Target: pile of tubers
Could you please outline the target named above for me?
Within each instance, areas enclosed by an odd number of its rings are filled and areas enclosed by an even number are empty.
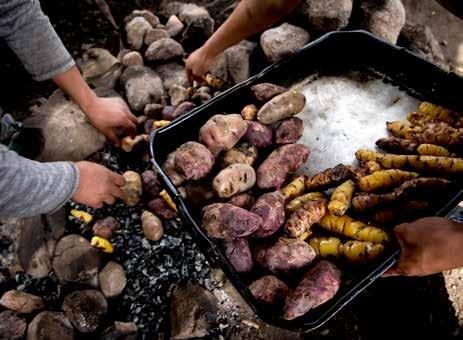
[[[386,154],[360,149],[356,155],[360,162],[358,167],[341,164],[310,177],[300,173],[300,169],[308,161],[310,150],[306,145],[296,143],[303,134],[303,121],[294,116],[303,111],[306,101],[302,94],[274,84],[263,83],[250,87],[255,101],[243,107],[241,114],[215,114],[200,128],[198,141],[184,143],[168,156],[163,168],[175,186],[182,186],[188,200],[202,210],[202,227],[208,235],[218,241],[230,263],[246,280],[253,278],[249,288],[256,300],[279,309],[287,320],[298,318],[334,297],[341,286],[341,270],[326,258],[330,258],[339,264],[350,263],[355,266],[380,259],[391,239],[389,234],[394,224],[428,214],[433,202],[423,193],[431,189],[434,195],[447,193],[451,182],[447,176],[463,173],[463,159],[451,158],[460,142],[459,120],[444,109],[427,103],[421,104],[417,114],[410,114],[414,122],[387,124],[394,137],[377,141],[384,148],[390,144],[390,152],[397,152],[403,144],[404,155]],[[267,274],[256,279],[252,274],[257,265]],[[443,176],[448,178],[422,177],[422,173]],[[400,212],[397,206],[403,206],[407,210]],[[293,278],[302,278],[295,286]]]

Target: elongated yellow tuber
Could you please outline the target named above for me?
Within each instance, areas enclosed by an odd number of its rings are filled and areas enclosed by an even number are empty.
[[[352,180],[348,180],[336,188],[334,192],[332,193],[330,203],[329,201],[328,208],[329,212],[337,216],[341,216],[344,215],[351,205],[352,198],[355,188],[355,184]]]
[[[326,213],[326,202],[323,198],[323,200],[311,201],[307,202],[300,208],[293,213],[286,222],[284,227],[287,234],[295,238],[297,238],[304,234],[304,233],[309,232],[312,225],[319,222]]]
[[[361,263],[370,262],[378,258],[384,251],[384,246],[381,244],[376,244],[371,242],[355,241],[350,240],[344,243],[338,238],[334,237],[314,237],[309,240],[309,243],[319,256],[324,257],[333,256],[338,258],[343,257],[353,263]]]
[[[154,121],[152,127],[154,129],[158,129],[166,126],[170,124],[171,122],[172,121],[164,120],[157,120],[159,121]]]
[[[89,223],[93,220],[93,216],[85,211],[74,209],[71,210],[71,215],[76,218],[84,222],[85,223]]]
[[[451,154],[448,149],[444,147],[431,144],[420,144],[417,149],[418,154],[421,155],[425,155],[443,157],[449,157],[452,155]]]
[[[307,176],[303,175],[302,175],[295,178],[286,186],[282,189],[283,197],[284,195],[285,202],[288,202],[296,197],[302,195],[305,189],[305,181],[307,180]]]
[[[178,212],[178,210],[175,204],[170,196],[167,192],[166,190],[162,190],[159,194],[160,197],[176,212]]]
[[[326,199],[326,195],[320,192],[311,192],[298,197],[294,199],[287,204],[286,203],[285,209],[287,213],[291,213],[294,212],[300,208],[306,203],[310,201],[314,201],[322,199]]]
[[[415,172],[411,172],[395,169],[391,169],[385,170],[378,171],[370,175],[361,178],[358,182],[359,187],[362,191],[369,192],[392,187],[396,186],[407,180],[415,178],[419,176],[419,174]]]
[[[91,246],[101,250],[106,253],[112,253],[114,252],[114,248],[113,244],[106,239],[98,236],[93,236],[91,240]]]

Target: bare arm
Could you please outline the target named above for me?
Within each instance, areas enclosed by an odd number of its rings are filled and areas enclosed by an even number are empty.
[[[230,16],[224,23],[208,40],[203,46],[191,54],[186,61],[186,71],[189,79],[200,78],[205,74],[212,64],[216,57],[226,49],[236,44],[249,36],[265,29],[292,11],[300,2],[300,0],[242,0]]]

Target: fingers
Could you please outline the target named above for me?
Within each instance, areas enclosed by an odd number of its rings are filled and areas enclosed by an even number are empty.
[[[135,122],[133,122],[131,118],[128,116],[125,117],[123,125],[123,128],[126,134],[132,136],[130,137],[134,137],[136,134],[136,125],[138,122],[136,118],[136,117],[131,114],[134,118]]]
[[[136,125],[137,123],[138,125],[138,120],[136,116],[133,114],[132,114],[130,110],[126,107],[125,110],[125,112],[127,116],[130,120],[130,121]]]
[[[123,176],[113,172],[111,172],[111,179],[113,183],[119,187],[123,186],[125,184],[125,180]]]
[[[187,67],[186,66],[185,71],[186,77],[188,81],[188,82],[193,83],[193,74],[191,69]]]
[[[116,198],[120,198],[124,195],[123,194],[122,190],[118,187],[114,187],[111,191],[111,195]]]
[[[104,200],[105,203],[109,205],[111,205],[115,203],[116,199],[114,196],[107,196]]]
[[[116,146],[118,147],[120,145],[120,141],[118,137],[114,131],[112,130],[114,129],[109,129],[106,133],[105,131],[105,136]]]

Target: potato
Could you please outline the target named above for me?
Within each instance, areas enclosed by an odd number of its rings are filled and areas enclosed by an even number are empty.
[[[225,254],[227,258],[230,262],[235,270],[239,273],[246,273],[251,271],[253,266],[253,261],[249,244],[246,238],[237,238],[233,239],[228,239],[224,241]]]
[[[219,238],[234,238],[247,236],[259,229],[263,219],[259,216],[246,210],[227,203],[214,203],[203,208],[203,214],[202,225],[210,237]]]
[[[167,159],[163,165],[162,168],[171,181],[175,186],[178,186],[182,184],[185,180],[185,179],[175,168],[174,160],[175,158],[175,151],[170,153],[167,157]]]
[[[272,99],[261,107],[257,114],[257,120],[264,124],[271,124],[276,122],[293,116],[301,112],[306,104],[306,100],[304,95],[298,92],[292,91],[288,91],[277,96]]]
[[[171,106],[165,106],[162,110],[162,119],[164,120],[168,120],[169,121],[174,119],[172,118],[175,110],[175,107]]]
[[[199,143],[191,141],[183,144],[175,151],[174,162],[175,168],[179,174],[188,179],[198,180],[205,177],[210,171],[214,165],[215,159],[212,153],[203,145]]]
[[[256,262],[264,268],[273,273],[278,273],[280,272],[285,273],[304,268],[312,262],[316,256],[315,250],[307,243],[298,239],[289,239],[280,237],[274,244],[261,246],[257,250],[255,256]]]
[[[154,197],[158,195],[160,191],[161,188],[161,184],[158,178],[157,173],[151,170],[147,170],[142,173],[141,177],[142,177],[143,190],[151,196]]]
[[[142,183],[140,175],[136,172],[132,171],[126,171],[123,175],[125,180],[125,184],[121,188],[123,194],[122,198],[127,206],[132,207],[139,203],[142,192]]]
[[[310,151],[307,146],[300,144],[288,144],[278,148],[270,154],[266,160],[260,165],[256,173],[257,175],[257,186],[262,189],[269,189],[271,188],[280,189],[286,180],[288,176],[298,171],[301,166],[307,161]]]
[[[163,119],[168,120],[173,120],[187,113],[193,109],[196,105],[192,102],[186,101],[171,109],[170,110],[170,106],[168,110],[163,110]]]
[[[289,291],[287,285],[275,276],[271,275],[266,275],[255,281],[250,284],[249,289],[256,300],[266,304],[275,305],[280,303],[284,301]]]
[[[259,148],[263,148],[272,145],[273,130],[269,127],[261,123],[253,121],[248,122],[248,127],[243,139],[252,145]]]
[[[276,129],[275,135],[275,140],[277,144],[286,144],[295,143],[299,140],[303,133],[303,121],[296,117],[291,117],[293,118],[286,119],[280,122],[280,123]]]
[[[218,114],[209,119],[201,128],[199,134],[199,138],[200,142],[207,146],[207,147],[214,155],[218,155],[222,151],[230,150],[242,137],[246,133],[247,127],[246,121],[238,114],[227,114],[229,115]]]
[[[92,229],[94,235],[102,237],[106,239],[110,239],[114,231],[118,230],[119,229],[119,225],[117,221],[114,217],[110,216],[103,219],[97,220],[93,226]]]
[[[248,143],[242,142],[236,146],[226,152],[223,157],[222,163],[222,167],[226,167],[232,164],[239,163],[247,164],[252,166],[258,156],[258,152],[256,147]]]
[[[283,195],[279,190],[274,192],[264,194],[258,198],[256,202],[251,209],[251,213],[252,212],[258,215],[262,218],[262,224],[260,228],[252,235],[253,237],[262,238],[270,236],[280,229],[283,224],[285,220],[284,201]]]
[[[251,87],[251,92],[252,92],[254,96],[258,101],[265,102],[280,94],[288,90],[284,87],[280,86],[270,83],[261,83]]]
[[[145,238],[152,241],[157,241],[162,238],[163,234],[164,234],[162,222],[157,216],[152,213],[148,211],[144,211],[141,216],[142,227]]]
[[[170,220],[176,218],[177,214],[168,204],[164,199],[160,198],[155,198],[147,203],[147,206],[148,210],[158,216],[162,217],[163,219]]]
[[[241,116],[246,120],[255,120],[257,113],[258,109],[257,108],[254,104],[249,104],[244,107],[241,112]]]
[[[254,197],[252,195],[245,193],[241,193],[243,194],[239,194],[235,195],[229,199],[227,203],[240,207],[240,208],[247,209],[251,208],[255,201]]]
[[[212,199],[216,197],[215,191],[212,188],[209,183],[201,182],[195,182],[191,183],[188,183],[185,188],[187,193],[188,201],[197,206],[203,206],[209,203]]]
[[[341,272],[335,265],[328,261],[322,260],[309,270],[294,291],[291,292],[286,298],[284,310],[284,318],[287,320],[292,320],[307,313],[310,310],[326,302],[335,296],[340,286],[340,282]]]
[[[248,190],[253,187],[256,181],[256,177],[255,170],[250,166],[246,164],[233,164],[220,171],[213,180],[212,185],[219,197],[224,198],[228,198],[234,195]]]

